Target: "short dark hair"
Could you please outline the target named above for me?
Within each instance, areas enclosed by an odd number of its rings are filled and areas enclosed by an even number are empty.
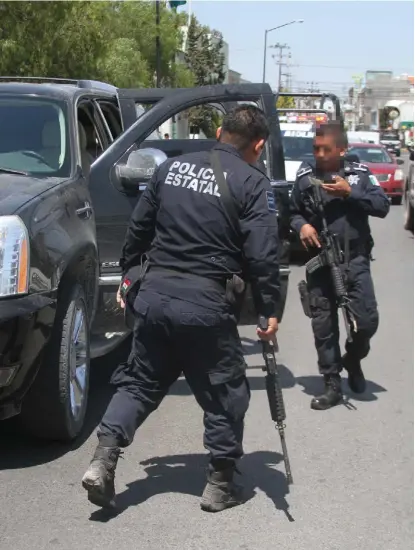
[[[344,129],[342,122],[338,120],[331,120],[327,122],[320,125],[316,128],[316,137],[321,137],[330,136],[334,137],[337,147],[347,149],[348,145],[347,135]]]
[[[231,144],[235,146],[238,150],[244,150],[254,141],[258,141],[262,139],[265,141],[268,139],[270,132],[268,122],[264,113],[259,107],[252,105],[240,105],[232,110],[224,116],[221,128],[223,133],[229,134]]]

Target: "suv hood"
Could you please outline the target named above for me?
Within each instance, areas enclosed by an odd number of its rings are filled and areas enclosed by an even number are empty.
[[[302,163],[301,159],[300,161],[292,160],[286,160],[285,162],[285,166],[286,178],[288,182],[293,183],[295,182],[297,173]]]
[[[24,176],[16,174],[0,173],[0,215],[12,215],[24,205],[54,186],[63,181],[62,178],[38,178],[34,176]]]

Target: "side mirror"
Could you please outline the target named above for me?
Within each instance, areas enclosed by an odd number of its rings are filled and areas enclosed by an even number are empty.
[[[349,162],[360,163],[360,161],[359,157],[355,154],[351,153],[352,154],[346,154],[343,159]]]
[[[396,160],[396,164],[401,165],[405,164],[405,161],[403,159],[399,158],[396,158],[398,159],[394,159]]]
[[[148,148],[146,149],[135,150],[130,153],[126,164],[118,164],[115,168],[115,173],[117,178],[124,189],[130,192],[136,193],[140,184],[147,184],[151,179],[155,171],[164,161],[168,159],[167,155],[158,149]]]

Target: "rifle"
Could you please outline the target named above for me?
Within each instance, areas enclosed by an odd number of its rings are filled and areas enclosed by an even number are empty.
[[[357,332],[357,326],[355,318],[350,306],[350,299],[347,292],[345,281],[345,277],[342,272],[340,265],[344,263],[345,258],[339,243],[338,236],[330,231],[328,228],[320,186],[322,182],[315,178],[310,178],[313,188],[315,205],[321,220],[323,228],[319,236],[322,249],[320,253],[305,264],[306,271],[310,274],[324,266],[328,266],[330,269],[331,277],[336,298],[337,305],[342,311],[348,342],[352,342],[352,331]]]
[[[275,351],[278,351],[278,344],[268,341],[261,340],[264,360],[266,364],[261,369],[267,373],[265,379],[267,395],[269,404],[272,421],[276,422],[276,427],[279,432],[282,448],[283,456],[288,484],[293,484],[293,481],[284,432],[286,415],[278,367],[275,356]],[[267,321],[264,317],[260,317],[259,322],[259,327],[263,330],[267,330],[268,325]]]

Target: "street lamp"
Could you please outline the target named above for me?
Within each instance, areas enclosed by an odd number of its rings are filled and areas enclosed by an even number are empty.
[[[266,73],[266,63],[267,43],[267,39],[268,33],[275,30],[292,24],[298,23],[302,23],[305,21],[301,19],[297,20],[292,21],[267,30],[265,30],[264,39],[264,48],[263,69],[263,83],[265,83]]]

